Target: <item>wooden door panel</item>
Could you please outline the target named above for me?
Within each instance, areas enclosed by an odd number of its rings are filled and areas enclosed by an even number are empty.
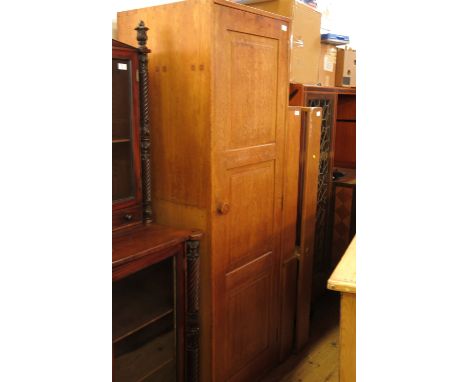
[[[268,252],[262,256],[250,262],[244,266],[226,274],[225,282],[226,290],[235,289],[242,285],[247,283],[256,277],[267,269],[271,268],[273,264],[273,259],[272,252]]]
[[[282,265],[281,300],[282,298],[281,319],[281,353],[280,360],[282,361],[288,357],[292,352],[295,340],[296,313],[297,303],[297,295],[298,261],[296,257],[294,257]]]
[[[277,105],[276,101],[277,93],[277,70],[278,40],[231,31],[229,31],[230,47],[229,51],[230,55],[231,97],[231,121],[229,147],[236,148],[270,143],[275,141]]]
[[[254,359],[260,355],[271,346],[272,325],[271,320],[271,315],[272,273],[270,268],[270,272],[264,272],[248,283],[228,292],[227,297],[227,306],[228,316],[224,318],[228,321],[227,334],[227,357],[229,360],[229,375],[233,375],[244,367],[246,363]],[[258,322],[263,322],[262,326],[257,325]]]
[[[287,47],[289,34],[282,27],[283,21],[215,4],[214,95],[212,142],[213,149],[212,240],[214,289],[213,294],[214,309],[213,372],[215,382],[253,381],[277,360],[279,355],[278,337],[280,309],[278,294],[280,274],[280,239],[284,126],[287,103],[288,82]]]
[[[337,110],[337,114],[336,116],[337,120],[341,120],[356,121],[356,94],[339,94],[338,97]]]
[[[338,167],[355,168],[356,166],[356,121],[341,121],[337,120],[336,122],[335,147],[335,153],[334,166]]]
[[[229,228],[229,237],[227,249],[229,254],[229,262],[227,271],[243,266],[246,262],[273,250],[274,198],[273,192],[274,188],[275,166],[275,161],[270,161],[256,165],[239,168],[235,170],[228,171],[226,175],[229,179],[229,199],[231,203],[231,211],[227,217]]]
[[[263,145],[232,150],[227,151],[224,153],[226,169],[230,169],[256,163],[270,161],[275,159],[277,155],[275,143],[271,143]]]

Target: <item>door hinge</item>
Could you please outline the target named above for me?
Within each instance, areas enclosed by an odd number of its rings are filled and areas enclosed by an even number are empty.
[[[139,71],[137,68],[136,73],[136,81],[139,82]]]

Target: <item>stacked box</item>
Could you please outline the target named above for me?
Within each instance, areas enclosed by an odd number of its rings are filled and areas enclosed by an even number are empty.
[[[348,87],[356,87],[356,50],[349,48],[338,48],[337,51],[336,72],[335,81],[335,86]]]
[[[321,46],[319,65],[318,72],[318,82],[323,86],[327,86],[331,87],[335,86],[336,64],[337,48],[333,45],[322,43]]]

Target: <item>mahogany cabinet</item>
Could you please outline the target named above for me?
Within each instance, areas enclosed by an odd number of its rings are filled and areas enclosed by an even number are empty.
[[[313,300],[326,290],[326,282],[331,271],[330,266],[331,245],[332,203],[333,192],[332,177],[334,167],[340,165],[355,166],[355,104],[356,88],[345,88],[313,86],[291,83],[290,86],[289,105],[296,106],[323,107],[320,145],[320,159],[315,233],[313,275]],[[354,136],[348,123],[353,121],[354,117]]]
[[[281,360],[285,359],[293,350],[300,350],[306,343],[310,334],[309,322],[311,295],[313,255],[317,198],[317,191],[320,148],[321,116],[322,108],[296,107],[289,106],[285,142],[284,189],[282,234],[281,301]]]
[[[113,80],[112,97],[113,112],[112,129],[112,201],[113,205],[112,272],[112,299],[113,305],[112,324],[113,380],[124,382],[149,381],[169,382],[198,381],[198,313],[199,309],[198,284],[199,275],[198,256],[200,233],[192,230],[177,230],[152,223],[149,123],[148,102],[148,76],[147,67],[149,50],[146,46],[148,28],[141,21],[136,28],[131,28],[132,35],[136,29],[139,49],[113,39],[112,44],[112,76]]]
[[[356,99],[355,88],[354,91],[349,93],[343,92],[338,92],[335,137],[335,150],[334,167],[341,167],[355,169],[356,167]]]
[[[198,328],[198,250],[200,234],[185,230],[178,230],[153,224],[148,224],[131,229],[119,230],[113,237],[112,270],[113,286],[112,333],[113,355],[113,380],[117,382],[148,381],[169,382],[198,381],[198,348],[197,344]]]
[[[280,354],[280,305],[281,243],[285,122],[288,98],[288,87],[290,22],[288,18],[223,0],[190,0],[117,13],[118,39],[128,43],[132,40],[131,27],[142,19],[155,37],[149,39],[150,106],[152,147],[152,169],[156,175],[152,182],[152,203],[157,223],[183,228],[198,227],[205,233],[200,248],[201,381],[254,381],[278,362]]]
[[[331,269],[334,269],[345,252],[356,232],[356,173],[354,169],[344,168],[338,168],[339,172],[344,175],[333,180],[332,211],[332,226],[331,249],[330,259],[331,265]]]

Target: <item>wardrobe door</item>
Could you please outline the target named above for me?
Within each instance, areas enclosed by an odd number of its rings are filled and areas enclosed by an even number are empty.
[[[322,112],[322,108],[318,107],[310,108],[303,107],[302,111],[304,119],[303,122],[303,133],[301,137],[301,149],[300,182],[298,222],[298,249],[300,262],[299,262],[297,318],[296,325],[296,349],[299,350],[307,343],[311,329],[309,325],[311,302],[315,236],[319,167]]]
[[[284,174],[283,189],[282,234],[281,255],[281,289],[280,293],[281,299],[280,361],[284,360],[292,353],[295,341],[295,336],[297,301],[297,290],[299,258],[296,247],[297,233],[297,227],[300,159],[301,155],[301,138],[302,130],[301,107],[289,107],[286,126],[285,139]]]
[[[279,342],[278,338],[280,307],[279,291],[281,210],[285,112],[287,107],[288,67],[288,22],[216,4],[214,11],[215,21],[214,82],[213,170],[212,247],[214,321],[213,358],[215,382],[253,381],[267,369],[275,365],[279,355]]]

